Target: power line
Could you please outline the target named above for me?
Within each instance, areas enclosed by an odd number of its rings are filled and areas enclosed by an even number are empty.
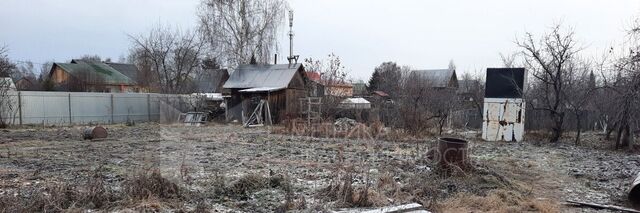
[[[42,65],[46,65],[44,64],[49,65],[47,64],[51,63],[51,64],[55,62],[49,62],[41,63],[31,61],[15,60],[14,61],[14,62],[18,63],[29,64],[27,63]]]

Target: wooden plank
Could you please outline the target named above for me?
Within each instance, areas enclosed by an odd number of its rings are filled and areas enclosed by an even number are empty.
[[[568,200],[567,199],[567,203],[574,206],[581,207],[588,207],[598,209],[605,209],[621,211],[635,213],[640,213],[640,211],[637,210],[624,207],[611,205],[593,203],[583,202]]]
[[[417,203],[409,203],[411,204],[407,204],[395,206],[390,206],[373,209],[358,208],[354,209],[345,209],[337,211],[332,211],[335,213],[430,213],[430,212],[426,210],[423,206]]]

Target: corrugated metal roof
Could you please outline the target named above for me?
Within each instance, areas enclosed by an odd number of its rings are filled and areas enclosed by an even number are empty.
[[[222,93],[193,93],[190,95],[195,96],[200,96],[204,97],[208,100],[216,101],[220,101],[224,100]]]
[[[429,84],[433,84],[432,87],[448,87],[449,83],[454,75],[455,75],[455,70],[447,69],[433,69],[429,70],[415,70],[411,71],[411,75],[414,75],[424,80],[427,80]],[[455,84],[457,85],[457,79],[454,80],[456,80]]]
[[[337,106],[340,108],[349,109],[369,109],[372,107],[371,106],[370,102],[363,98],[347,98],[340,102],[341,103]]]
[[[248,89],[240,90],[240,92],[271,92],[281,90],[287,87],[255,87]]]
[[[233,88],[240,89],[244,88],[267,87],[279,87],[286,88],[296,73],[302,66],[302,64],[288,64],[266,65],[244,64],[246,65],[241,65],[233,72],[228,80],[223,87],[228,89]]]
[[[349,104],[369,104],[370,102],[363,98],[346,98],[340,103]]]
[[[132,64],[116,63],[107,62],[106,64],[113,68],[124,75],[135,81],[139,80],[138,79],[138,70],[136,66]]]
[[[54,63],[54,67],[57,66],[61,68],[67,72],[71,75],[78,78],[89,78],[89,81],[100,81],[100,83],[118,85],[135,85],[135,81],[111,67],[104,63],[98,62],[91,62],[79,61],[76,63]],[[85,77],[81,76],[85,75]]]

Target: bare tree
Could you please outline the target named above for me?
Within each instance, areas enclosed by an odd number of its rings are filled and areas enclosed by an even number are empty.
[[[435,124],[438,130],[438,134],[442,134],[443,128],[451,113],[458,104],[455,98],[455,88],[442,88],[434,87],[434,82],[428,79],[425,79],[411,74],[407,76],[406,82],[403,87],[404,92],[399,101],[399,110],[404,124],[404,128],[415,134],[419,134],[424,131],[430,129]]]
[[[338,106],[343,97],[347,95],[347,91],[344,91],[341,86],[347,84],[346,80],[347,72],[339,56],[332,53],[327,56],[327,59],[315,60],[312,58],[306,58],[304,61],[304,66],[307,71],[318,72],[320,75],[320,82],[325,88],[324,94],[327,95],[323,99],[322,107],[323,115],[331,117],[338,113],[339,109]]]
[[[330,85],[333,84],[344,83],[346,80],[348,74],[342,62],[341,58],[333,53],[331,53],[325,59],[315,60],[312,58],[306,58],[303,63],[307,71],[319,72],[322,83]]]
[[[234,1],[218,0],[202,0],[199,8],[198,15],[200,20],[199,27],[200,32],[210,48],[209,53],[213,56],[219,59],[222,64],[230,67],[234,67],[239,64],[244,63],[249,63],[250,57],[255,56],[257,61],[261,63],[268,63],[278,48],[277,37],[280,27],[283,25],[287,6],[285,1],[281,0],[238,0]]]
[[[394,62],[385,62],[375,68],[369,83],[368,91],[372,92],[377,90],[384,91],[392,97],[397,97],[402,91],[402,85],[400,84],[402,80],[402,68]]]
[[[572,60],[567,69],[568,74],[567,77],[566,84],[563,96],[566,97],[566,103],[568,107],[568,111],[572,113],[576,120],[576,132],[575,143],[577,146],[580,142],[582,129],[582,122],[586,110],[593,108],[593,101],[592,96],[598,88],[595,83],[595,75],[593,74],[592,65],[589,61],[579,60]]]
[[[7,54],[9,49],[5,46],[0,46],[0,77],[10,77],[12,73],[16,66],[15,64],[10,61]]]
[[[0,46],[0,128],[5,128],[8,124],[12,114],[14,114],[15,108],[15,101],[13,97],[15,88],[11,79],[9,78],[16,66],[15,64],[10,61],[7,54],[8,50],[7,46]]]
[[[629,147],[634,136],[633,132],[638,128],[638,119],[640,115],[639,111],[640,97],[640,19],[637,19],[630,28],[629,33],[628,47],[628,52],[613,62],[612,68],[615,74],[611,76],[609,80],[606,80],[605,85],[606,90],[612,92],[608,94],[613,97],[608,108],[614,109],[615,114],[613,114],[614,126],[611,130],[616,132],[615,148]]]
[[[452,58],[449,62],[448,67],[448,69],[452,70],[456,70],[456,66]]]
[[[506,68],[512,68],[517,67],[517,58],[518,54],[516,53],[506,54],[499,53],[503,66]]]
[[[474,74],[468,73],[464,73],[461,77],[461,81],[465,83],[459,85],[459,93],[457,94],[461,99],[461,103],[464,107],[464,105],[468,105],[477,111],[478,115],[482,115],[482,111],[484,103],[484,94],[485,88],[483,74],[482,76],[479,71]]]
[[[567,93],[566,86],[571,79],[568,76],[572,74],[568,71],[570,65],[576,54],[580,49],[576,47],[576,42],[574,38],[574,32],[570,30],[563,31],[562,26],[558,24],[552,28],[550,32],[543,36],[539,41],[535,39],[533,35],[528,32],[523,41],[516,41],[517,45],[522,49],[523,60],[526,67],[534,78],[532,83],[536,86],[528,99],[535,99],[530,103],[534,109],[547,111],[552,121],[551,129],[552,135],[549,142],[558,142],[563,132],[563,125],[567,108]]]
[[[97,54],[91,55],[92,54],[87,54],[80,57],[80,60],[88,61],[93,62],[102,62],[102,58],[98,55]]]
[[[39,87],[43,90],[46,91],[52,91],[56,88],[54,83],[50,77],[50,72],[54,62],[45,62],[41,67],[37,82],[38,81],[40,85]]]
[[[155,82],[157,88],[164,93],[188,93],[193,79],[195,74],[201,69],[200,62],[203,52],[202,42],[196,33],[188,32],[182,32],[178,30],[173,30],[168,27],[158,26],[152,30],[145,36],[130,36],[133,46],[130,53],[132,60],[140,69],[143,73],[148,74],[142,82]]]

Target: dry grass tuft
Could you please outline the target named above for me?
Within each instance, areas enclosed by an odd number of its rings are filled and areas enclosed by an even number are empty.
[[[269,184],[269,180],[262,176],[255,174],[248,174],[243,176],[231,184],[228,190],[230,196],[241,200],[245,200],[249,198],[251,194],[264,188],[268,188]]]
[[[487,196],[480,196],[467,193],[460,193],[436,205],[435,208],[438,212],[518,212],[537,211],[545,213],[560,212],[559,207],[557,203],[547,200],[532,200],[523,198],[517,191],[495,190],[490,192]]]
[[[330,201],[338,201],[341,206],[351,206],[353,203],[353,193],[354,189],[352,185],[353,179],[353,175],[350,173],[346,173],[340,177],[340,176],[335,179],[331,181],[329,185],[320,191],[320,196]]]
[[[0,212],[76,212],[82,209],[93,209],[104,208],[119,199],[119,196],[106,186],[101,172],[102,168],[97,168],[87,180],[78,184],[64,183],[47,183],[44,187],[21,189],[14,195],[6,193],[0,196]]]
[[[168,180],[162,176],[158,168],[154,168],[147,170],[141,170],[137,172],[127,180],[123,183],[126,195],[135,200],[139,200],[148,199],[152,197],[167,199],[181,198],[181,191],[179,187],[174,183]]]

